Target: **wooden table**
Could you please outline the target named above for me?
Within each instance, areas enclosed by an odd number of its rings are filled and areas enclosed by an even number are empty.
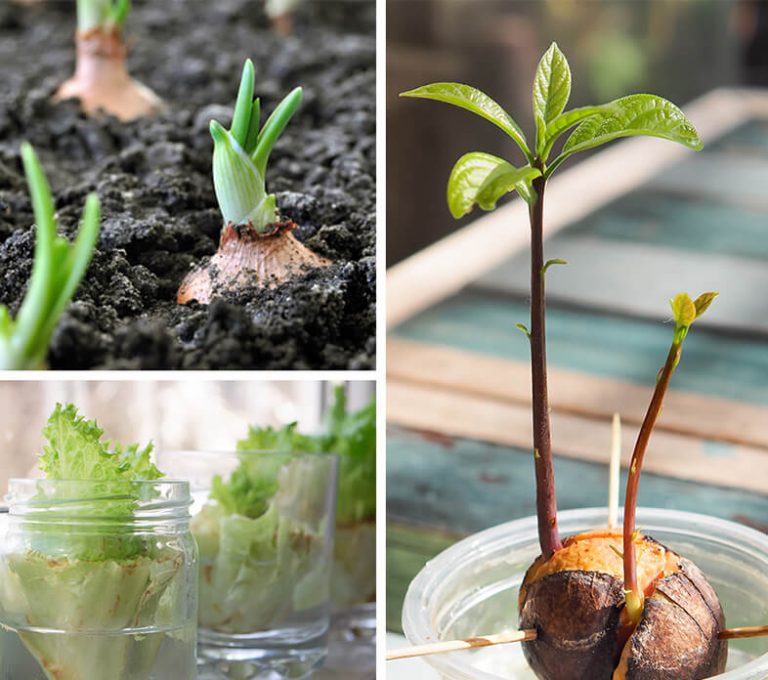
[[[705,140],[705,150],[696,154],[659,140],[636,139],[620,142],[555,177],[548,187],[546,256],[567,258],[571,264],[548,273],[548,343],[553,435],[559,504],[562,509],[606,505],[610,414],[622,414],[625,464],[671,338],[667,300],[679,291],[720,290],[721,296],[691,332],[647,458],[640,494],[640,504],[704,512],[768,530],[768,94],[758,91],[718,90],[685,108]],[[391,269],[388,276],[388,459],[387,616],[389,629],[398,630],[401,604],[407,585],[426,560],[462,536],[496,524],[534,513],[528,345],[514,324],[527,321],[527,208],[517,199]]]

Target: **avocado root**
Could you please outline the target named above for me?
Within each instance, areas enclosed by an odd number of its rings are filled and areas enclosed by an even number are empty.
[[[162,101],[154,92],[131,77],[128,72],[125,61],[126,50],[119,27],[103,28],[98,27],[84,32],[78,32],[76,36],[77,53],[75,74],[61,85],[54,96],[54,102],[72,98],[79,99],[83,112],[90,116],[96,115],[100,109],[124,122],[158,113],[163,107]]]
[[[294,237],[292,231],[297,225],[291,221],[283,221],[272,225],[266,233],[260,233],[250,225],[236,225],[229,223],[222,230],[218,251],[204,264],[196,268],[185,277],[177,293],[177,303],[185,304],[194,300],[206,305],[215,296],[248,288],[269,288],[306,273],[309,269],[328,266],[332,263],[313,252]]]
[[[523,643],[524,655],[537,677],[546,680],[698,680],[723,672],[727,657],[727,643],[717,638],[724,626],[724,615],[716,593],[697,566],[648,537],[638,536],[635,542],[638,570],[638,581],[646,596],[645,608],[637,626],[631,623],[624,610],[622,536],[620,532],[598,531],[570,537],[549,560],[537,559],[527,572],[521,587],[519,605],[521,629],[536,629],[537,639]]]

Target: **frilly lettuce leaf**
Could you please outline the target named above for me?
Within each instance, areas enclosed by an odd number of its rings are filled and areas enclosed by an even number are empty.
[[[47,479],[60,482],[54,487],[41,486],[35,502],[45,507],[44,517],[50,520],[28,530],[30,548],[43,555],[57,559],[65,557],[74,560],[96,561],[132,559],[146,551],[145,540],[135,534],[126,521],[109,522],[109,518],[129,520],[146,490],[132,482],[151,481],[164,476],[151,461],[152,443],[142,448],[135,444],[125,446],[102,440],[103,432],[96,422],[79,415],[75,406],[57,404],[43,432],[47,442],[37,464]],[[66,521],[73,512],[79,519],[93,519],[93,524],[87,532],[77,523]]]
[[[102,441],[103,431],[96,422],[79,415],[76,407],[71,404],[64,406],[57,404],[42,433],[48,441],[38,462],[39,467],[47,479],[79,481],[150,481],[164,476],[151,461],[152,443],[141,449],[137,443],[125,447],[108,441]]]

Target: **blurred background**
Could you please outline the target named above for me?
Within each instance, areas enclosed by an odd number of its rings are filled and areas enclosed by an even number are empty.
[[[43,439],[40,433],[57,402],[77,404],[80,413],[90,419],[96,419],[108,438],[124,443],[153,441],[157,450],[233,450],[237,440],[246,436],[249,425],[280,426],[296,420],[308,434],[319,430],[326,408],[332,401],[333,383],[321,381],[234,381],[210,380],[115,381],[0,381],[0,495],[4,494],[8,478],[36,475],[36,459],[42,449]],[[366,381],[345,383],[350,410],[359,409],[369,402],[375,391],[375,383]]]
[[[447,212],[444,188],[452,165],[465,151],[480,150],[506,157],[514,164],[521,159],[516,147],[497,128],[468,113],[443,104],[398,98],[398,93],[433,81],[465,82],[483,90],[509,111],[528,135],[532,135],[531,86],[537,61],[553,39],[568,57],[574,77],[569,108],[607,101],[632,92],[652,91],[681,105],[721,85],[768,85],[768,2],[751,0],[497,0],[387,0],[387,261],[390,266],[460,227]]]

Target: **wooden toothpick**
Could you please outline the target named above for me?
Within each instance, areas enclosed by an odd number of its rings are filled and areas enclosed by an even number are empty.
[[[411,658],[460,651],[504,644],[535,640],[537,636],[536,630],[528,629],[470,638],[459,640],[454,640],[401,648],[386,652],[386,661]],[[725,629],[720,632],[718,636],[721,640],[739,639],[764,636],[768,636],[768,625],[759,626]]]
[[[621,421],[619,413],[614,413],[612,421],[612,436],[609,475],[609,496],[608,505],[609,509],[608,526],[609,529],[615,529],[618,524],[619,490],[620,488],[620,468],[622,441],[621,432]]]
[[[756,637],[768,636],[768,625],[764,626],[757,626],[725,629],[719,633],[718,637],[722,640],[737,639]]]
[[[386,660],[395,660],[479,648],[489,646],[534,640],[536,636],[536,630],[517,630],[509,632],[459,640],[455,640],[402,648],[388,651],[386,655]]]

